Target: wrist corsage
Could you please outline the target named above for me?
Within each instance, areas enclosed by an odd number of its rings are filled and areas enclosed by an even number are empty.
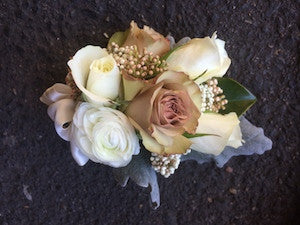
[[[124,32],[117,32],[112,35],[106,48],[89,45],[77,51],[68,62],[69,72],[66,77],[66,84],[56,83],[45,91],[39,100],[48,105],[48,115],[54,122],[56,131],[61,138],[70,142],[71,153],[77,163],[81,166],[85,165],[89,160],[111,166],[116,179],[124,187],[130,178],[142,187],[151,186],[151,199],[155,209],[160,203],[159,187],[157,181],[157,173],[167,178],[175,172],[181,162],[187,160],[195,160],[200,164],[214,160],[220,168],[233,156],[240,155],[261,154],[272,147],[272,141],[264,136],[263,130],[252,125],[243,115],[256,101],[255,96],[239,83],[230,78],[223,77],[229,68],[231,61],[225,49],[225,42],[217,37],[216,32],[210,37],[192,39],[185,37],[176,43],[172,36],[165,37],[146,25],[141,29],[132,21],[129,29]]]

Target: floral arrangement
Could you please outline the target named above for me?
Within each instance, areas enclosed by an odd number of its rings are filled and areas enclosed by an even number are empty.
[[[54,122],[56,131],[61,138],[70,142],[71,153],[77,163],[81,166],[85,165],[89,160],[111,166],[116,179],[124,187],[130,177],[139,185],[145,187],[151,186],[151,197],[154,208],[160,205],[160,198],[156,172],[167,178],[178,168],[181,161],[192,160],[202,163],[214,160],[220,168],[233,156],[240,155],[261,154],[272,147],[272,142],[264,136],[262,129],[254,126],[242,116],[257,100],[245,87],[232,79],[223,77],[232,63],[225,49],[225,42],[217,38],[216,32],[210,37],[192,39],[185,37],[176,43],[172,36],[165,37],[146,25],[141,29],[132,21],[129,29],[124,32],[117,32],[112,35],[106,48],[89,45],[79,50],[68,62],[69,72],[66,77],[66,84],[56,83],[45,91],[39,100],[48,105],[48,114]]]

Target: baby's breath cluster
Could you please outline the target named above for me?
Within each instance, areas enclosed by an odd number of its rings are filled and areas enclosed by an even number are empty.
[[[67,85],[71,87],[72,91],[72,97],[75,101],[78,100],[81,95],[82,92],[80,90],[77,86],[72,76],[72,74],[70,71],[65,78],[65,81]]]
[[[203,84],[199,85],[200,90],[202,93],[202,103],[201,112],[208,111],[219,112],[220,109],[224,110],[225,106],[228,102],[228,101],[223,93],[223,90],[219,87],[218,86],[218,80],[214,78],[207,81]]]
[[[178,167],[180,163],[180,159],[181,155],[179,154],[174,154],[167,156],[160,155],[153,152],[150,158],[150,159],[152,166],[156,172],[158,172],[166,178],[168,178],[171,174],[175,173],[174,172]]]
[[[119,47],[117,43],[112,42],[111,46],[107,49],[113,54],[113,56],[116,61],[119,68],[127,73],[127,74],[137,78],[147,80],[152,78],[166,70],[167,66],[165,60],[161,60],[158,55],[154,56],[152,52],[147,52],[145,48],[141,55],[138,51],[137,46],[131,46]]]

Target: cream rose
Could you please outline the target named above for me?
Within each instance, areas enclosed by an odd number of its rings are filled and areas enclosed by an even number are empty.
[[[167,58],[168,68],[174,71],[183,72],[189,75],[190,79],[194,80],[198,84],[202,83],[209,79],[213,77],[221,77],[225,74],[229,67],[231,63],[231,61],[226,52],[225,48],[225,41],[218,39],[215,32],[210,39],[210,37],[200,38],[195,38],[191,40],[177,49]]]
[[[70,67],[73,78],[77,86],[83,93],[87,101],[99,105],[107,105],[118,96],[119,92],[121,76],[117,65],[113,57],[107,53],[106,49],[103,49],[98,46],[93,46],[89,45],[76,52],[72,59],[68,61],[68,66]]]
[[[242,136],[239,124],[239,120],[236,114],[237,113],[232,113],[234,112],[224,115],[219,114],[215,113],[203,113],[200,117],[198,121],[198,125],[196,133],[213,134],[214,135],[210,135],[192,138],[190,139],[192,142],[191,149],[200,152],[208,154],[218,155],[224,150],[225,146],[230,146],[236,148],[240,147],[242,144]]]
[[[140,152],[140,147],[138,139],[132,126],[126,116],[120,111],[106,107],[96,107],[86,102],[79,104],[73,118],[72,130],[71,147],[73,144],[73,149],[78,149],[85,155],[94,162],[101,163],[114,167],[122,167],[127,165],[131,161],[132,155],[136,155]]]

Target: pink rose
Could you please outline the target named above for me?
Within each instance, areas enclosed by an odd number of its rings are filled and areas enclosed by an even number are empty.
[[[126,113],[133,125],[140,133],[142,137],[144,146],[150,151],[160,154],[177,154],[184,153],[189,148],[191,144],[190,140],[186,138],[182,135],[184,132],[195,133],[198,123],[198,119],[200,116],[200,112],[197,106],[201,106],[201,100],[200,89],[193,81],[189,80],[186,74],[171,71],[167,71],[158,77],[155,84],[149,87],[145,87],[132,101],[127,108]]]
[[[133,20],[130,24],[130,27],[128,35],[124,43],[123,42],[123,46],[129,46],[136,45],[138,49],[139,52],[142,53],[145,47],[148,52],[152,52],[155,56],[156,55],[162,56],[170,50],[170,44],[168,39],[167,39],[162,35],[151,28],[147,26],[144,26],[141,30]]]

